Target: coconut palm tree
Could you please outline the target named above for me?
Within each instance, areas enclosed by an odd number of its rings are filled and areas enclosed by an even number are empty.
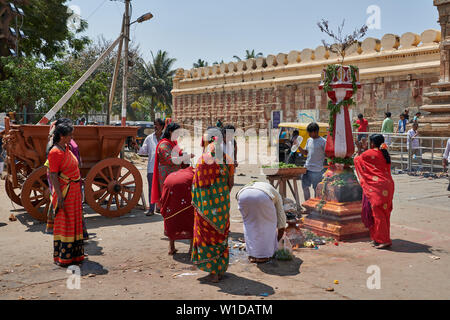
[[[151,98],[151,105],[150,112],[153,114],[155,106],[163,106],[164,111],[171,111],[172,99],[171,91],[173,87],[172,79],[175,74],[176,70],[173,69],[173,65],[177,59],[169,58],[168,53],[165,51],[158,50],[155,56],[152,51],[152,61],[148,62],[142,61],[141,66],[138,71],[139,77],[138,85],[141,91],[147,96]]]
[[[245,56],[245,60],[249,60],[247,59],[262,57],[263,55],[264,54],[260,52],[256,54],[254,48],[252,51],[248,50],[246,50]],[[240,61],[242,60],[238,55],[237,57],[236,55],[232,57],[238,61]]]
[[[194,63],[193,62],[193,67],[195,68],[206,67],[208,66],[208,62],[205,61],[201,59],[198,59],[198,61]]]

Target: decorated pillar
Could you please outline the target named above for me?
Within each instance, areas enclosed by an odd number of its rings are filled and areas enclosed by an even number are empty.
[[[351,120],[349,114],[349,109],[354,103],[352,98],[360,87],[358,68],[353,66],[331,65],[322,72],[322,80],[319,88],[324,90],[330,99],[327,106],[330,112],[329,125],[329,133],[327,139],[325,152],[328,159],[329,168],[324,175],[323,181],[317,186],[316,197],[307,201],[302,205],[307,209],[308,216],[304,222],[304,227],[320,235],[332,237],[338,240],[345,240],[368,237],[369,232],[362,222],[361,218],[362,204],[362,191],[352,167],[353,163],[353,155],[355,150],[352,132]]]

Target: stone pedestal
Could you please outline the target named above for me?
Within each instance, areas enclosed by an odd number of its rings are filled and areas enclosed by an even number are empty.
[[[307,210],[309,214],[304,220],[304,227],[322,236],[332,237],[338,240],[348,240],[369,237],[369,231],[364,225],[361,220],[362,202],[362,190],[352,169],[337,166],[332,166],[325,174],[324,180],[317,186],[317,197],[306,201],[303,205]]]
[[[320,235],[332,237],[338,240],[346,240],[369,237],[369,232],[361,221],[362,201],[362,189],[358,182],[353,170],[348,166],[354,153],[354,144],[348,107],[350,106],[344,103],[333,117],[333,129],[328,136],[325,151],[327,157],[331,159],[330,166],[325,175],[323,180],[316,188],[316,198],[307,201],[303,204],[309,215],[304,221],[304,227]],[[343,101],[347,101],[357,92],[353,87],[360,88],[358,71],[345,66],[339,66],[336,73],[329,74],[324,70],[320,89],[324,88],[328,82],[330,90],[326,91],[333,105],[338,105]]]

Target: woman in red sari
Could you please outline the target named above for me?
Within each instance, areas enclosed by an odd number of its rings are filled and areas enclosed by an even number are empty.
[[[384,143],[384,136],[379,134],[375,134],[370,137],[370,149],[354,159],[356,172],[363,190],[363,206],[362,219],[365,225],[369,228],[373,246],[379,249],[389,248],[392,244],[390,236],[390,217],[393,207],[394,183],[391,174],[391,159],[387,147]]]
[[[218,142],[218,138],[221,134],[219,128],[210,129],[203,139],[207,145],[195,168],[192,192],[192,202],[195,208],[193,248],[192,253],[192,261],[199,269],[210,273],[211,281],[218,282],[227,269],[229,261],[228,238],[230,223],[230,192],[234,183],[234,167],[232,159],[226,161],[222,146],[222,142]]]
[[[55,214],[53,235],[54,237],[54,263],[63,267],[80,263],[84,260],[84,253],[82,215],[82,196],[81,192],[79,163],[76,157],[69,148],[69,144],[72,138],[73,130],[73,126],[68,123],[60,123],[56,128],[54,133],[53,146],[48,155],[50,178],[53,186],[52,205]]]
[[[165,180],[163,185],[163,189],[160,202],[161,202],[161,214],[164,218],[164,230],[170,242],[169,247],[169,255],[174,255],[177,251],[175,248],[175,240],[191,240],[191,246],[189,252],[191,255],[194,221],[194,208],[192,204],[192,199],[191,192],[194,173],[193,168],[189,166],[188,168],[182,169],[170,174]]]
[[[183,153],[174,137],[174,132],[181,127],[176,123],[171,123],[166,126],[159,142],[156,148],[154,170],[152,185],[151,204],[157,204],[158,207],[161,208],[160,200],[163,188],[163,184],[168,175],[181,169],[183,161],[186,161],[187,156],[183,154]]]

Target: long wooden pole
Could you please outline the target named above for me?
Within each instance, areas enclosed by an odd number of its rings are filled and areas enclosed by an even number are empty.
[[[109,102],[107,119],[107,123],[109,126],[110,122],[110,118],[112,113],[112,106],[114,98],[116,86],[117,81],[119,73],[121,58],[123,43],[123,38],[122,40],[119,44],[119,45],[115,67],[111,86],[109,98]],[[124,15],[122,23],[121,34],[124,34],[125,22],[125,17]]]
[[[119,43],[119,42],[123,40],[124,35],[122,33],[111,45],[83,75],[69,90],[47,113],[39,122],[38,124],[44,125],[48,123],[55,115],[64,105],[79,88],[89,77],[99,66],[103,61],[112,51]]]
[[[121,125],[126,127],[126,112],[127,100],[128,80],[128,65],[129,67],[128,61],[129,41],[130,33],[129,35],[130,23],[130,18],[129,14],[130,4],[130,0],[125,0],[125,34],[124,43],[125,41],[124,50],[124,68],[123,81],[122,104],[122,118]]]

